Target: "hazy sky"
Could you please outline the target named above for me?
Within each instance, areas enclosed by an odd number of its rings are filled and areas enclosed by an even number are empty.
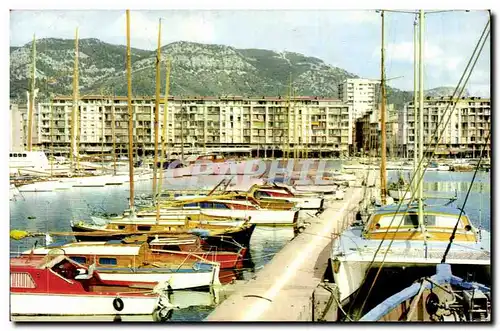
[[[162,18],[162,44],[180,40],[221,44],[242,48],[255,48],[292,51],[319,58],[332,65],[337,66],[362,77],[378,79],[380,75],[380,58],[381,24],[380,14],[374,11],[306,10],[297,11],[273,10],[171,10],[167,11],[131,11],[132,47],[152,50],[156,47],[158,19]],[[488,13],[483,11],[437,13],[426,15],[425,34],[425,88],[456,85],[488,19]],[[20,46],[30,42],[34,32],[37,37],[74,38],[75,27],[79,27],[80,38],[96,38],[109,43],[125,45],[125,11],[110,10],[88,11],[65,11],[61,10],[43,11],[14,10],[10,16],[10,46]],[[387,78],[405,76],[391,81],[389,85],[406,90],[413,90],[413,28],[414,14],[386,13],[386,74]],[[488,39],[467,87],[473,95],[490,96],[490,39]]]

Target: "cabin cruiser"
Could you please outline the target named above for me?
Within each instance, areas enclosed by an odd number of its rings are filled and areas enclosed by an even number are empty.
[[[436,272],[433,276],[416,279],[414,283],[389,297],[363,315],[359,322],[375,322],[379,321],[388,322],[404,321],[409,322],[491,322],[491,288],[481,283],[468,281],[453,274],[451,265],[444,263],[436,265]]]
[[[446,262],[457,268],[477,271],[488,275],[490,271],[491,254],[490,249],[490,236],[489,232],[474,227],[467,215],[455,207],[433,206],[424,206],[423,217],[424,226],[419,225],[417,206],[413,204],[400,206],[396,205],[385,206],[375,210],[365,224],[354,224],[347,229],[334,241],[331,258],[334,272],[334,279],[340,290],[340,300],[345,301],[362,286],[366,276],[370,270],[381,266],[385,269],[393,268],[397,269],[413,267],[419,268],[433,266],[439,264],[448,245],[460,214],[460,220],[449,251]]]
[[[215,284],[219,284],[219,273],[220,267],[218,263],[214,263],[192,254],[174,251],[159,252],[150,248],[146,242],[139,243],[125,244],[118,240],[104,242],[81,242],[62,244],[54,243],[45,248],[35,248],[21,253],[25,255],[40,255],[45,256],[54,252],[62,252],[73,260],[83,265],[88,266],[95,264],[95,270],[99,272],[101,279],[106,281],[140,282],[154,285],[161,282],[168,282],[168,287],[174,290],[179,289],[190,289],[205,288]]]
[[[87,267],[75,261],[64,255],[46,256],[27,255],[10,259],[10,311],[13,316],[87,316],[150,315],[160,310],[172,308],[167,295],[167,284],[163,282],[146,290],[140,286],[145,284],[138,281],[132,282],[102,279],[95,269],[95,264]]]

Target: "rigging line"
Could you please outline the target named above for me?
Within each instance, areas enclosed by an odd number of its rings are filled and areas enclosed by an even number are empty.
[[[400,201],[386,232],[380,243],[368,268],[362,283],[365,283],[369,271],[374,262],[377,255],[388,233],[389,229],[394,221],[396,216],[400,209],[402,204],[406,197],[408,190],[406,190],[402,200]],[[363,307],[367,300],[382,268],[387,254],[391,246],[396,234],[400,227],[407,212],[406,210],[403,215],[398,226],[384,255],[384,258],[370,289],[368,294],[365,299]],[[477,49],[490,22],[489,19],[472,55],[453,94],[452,100],[459,88],[460,84],[468,69],[475,55]],[[481,47],[462,88],[458,96],[458,99],[463,92],[465,86],[476,64],[485,42],[487,38],[485,38]],[[451,112],[446,123],[446,124],[440,134],[441,137],[446,130],[446,126],[451,118],[452,112]],[[409,207],[414,200],[416,192],[413,191],[408,205]],[[438,139],[431,157],[431,158],[436,154],[439,139]],[[413,182],[417,176],[414,173],[409,186],[412,187]],[[359,290],[351,304],[350,311],[359,294]],[[434,132],[435,136],[439,128],[439,126],[444,118],[443,115],[439,124]],[[425,170],[428,166],[427,164],[419,179],[420,182],[425,174]],[[425,158],[425,156],[419,161],[418,168],[420,168]],[[432,138],[425,152],[427,153],[431,146]],[[448,103],[445,113],[449,107]],[[361,314],[362,309],[360,311]]]
[[[471,191],[473,184],[480,166],[483,155],[490,138],[491,132],[491,130],[490,130],[482,151],[480,158],[476,166],[476,168],[464,201],[457,220],[452,233],[450,237],[449,242],[446,248],[445,252],[441,261],[441,263],[445,263],[446,261],[447,254],[448,254],[454,239],[455,239],[455,235],[462,216],[464,211],[465,206],[468,200],[469,195]]]

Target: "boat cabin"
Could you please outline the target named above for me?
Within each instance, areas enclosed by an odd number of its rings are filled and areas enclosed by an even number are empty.
[[[377,239],[414,240],[424,240],[424,236],[418,220],[418,207],[415,205],[409,206],[401,206],[400,211],[397,210],[398,206],[391,205],[382,207],[376,210],[371,216],[364,227],[363,236],[366,239]],[[436,241],[448,241],[460,216],[460,220],[455,235],[455,241],[477,242],[479,238],[468,217],[465,213],[460,214],[460,210],[452,207],[436,206],[424,206],[423,224],[426,232],[427,240]]]

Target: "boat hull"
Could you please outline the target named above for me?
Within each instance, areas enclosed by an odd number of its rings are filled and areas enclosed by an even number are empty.
[[[219,266],[214,265],[211,269],[206,271],[186,270],[188,272],[182,272],[182,269],[176,272],[171,270],[153,269],[153,272],[146,272],[139,270],[136,272],[115,272],[116,268],[96,268],[102,280],[107,281],[113,281],[128,282],[132,283],[136,282],[141,283],[154,283],[167,282],[172,290],[191,289],[205,289],[211,286],[220,284],[219,279]]]

